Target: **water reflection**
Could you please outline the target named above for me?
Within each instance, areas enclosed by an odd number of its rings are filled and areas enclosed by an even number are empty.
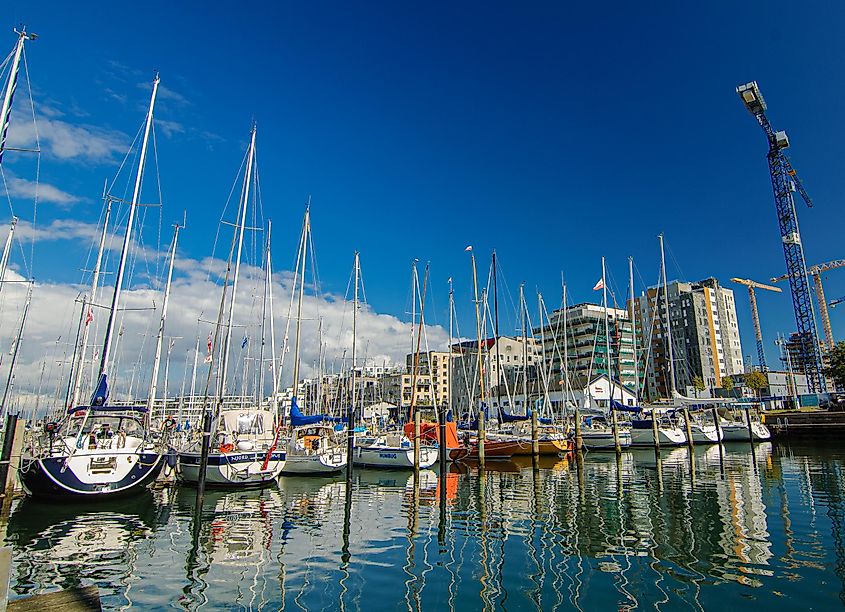
[[[98,584],[106,608],[263,609],[423,610],[428,609],[542,610],[674,607],[708,608],[765,605],[783,608],[786,601],[827,608],[842,599],[845,576],[843,478],[844,452],[834,449],[775,446],[766,442],[751,452],[748,444],[626,452],[545,458],[534,464],[529,456],[508,462],[488,462],[484,470],[470,463],[421,473],[357,470],[349,484],[343,479],[282,478],[277,488],[234,492],[208,491],[199,509],[193,489],[164,489],[111,506],[62,508],[23,500],[14,507],[7,529],[15,560],[12,588],[16,596],[84,584]]]

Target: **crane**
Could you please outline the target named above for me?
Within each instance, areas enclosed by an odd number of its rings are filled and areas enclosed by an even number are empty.
[[[833,303],[827,304],[822,283],[821,274],[824,272],[835,269],[845,267],[845,260],[834,260],[824,263],[809,267],[806,271],[813,279],[815,291],[825,337],[825,346],[828,351],[832,350],[834,344],[834,340],[828,310],[828,305],[833,306]],[[789,277],[789,274],[770,279],[773,282],[779,282]]]
[[[737,93],[748,111],[754,116],[765,133],[768,143],[767,157],[789,281],[798,335],[802,346],[802,366],[810,393],[826,392],[826,384],[822,371],[822,363],[808,280],[806,274],[806,266],[793,195],[797,190],[809,207],[812,203],[784,151],[790,145],[785,131],[774,131],[766,115],[767,106],[756,82],[751,82],[736,88]]]
[[[765,372],[768,371],[766,363],[761,329],[756,300],[755,289],[761,289],[776,292],[783,292],[780,288],[753,281],[749,279],[731,278],[732,282],[743,285],[747,287],[757,347],[758,359],[761,371]]]

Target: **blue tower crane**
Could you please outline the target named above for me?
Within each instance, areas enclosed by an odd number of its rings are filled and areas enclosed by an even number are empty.
[[[789,280],[798,335],[801,345],[802,358],[801,362],[810,393],[826,392],[826,385],[822,372],[822,363],[805,261],[793,195],[796,190],[811,208],[812,203],[784,151],[790,145],[785,131],[774,131],[765,113],[767,106],[755,81],[739,86],[736,90],[748,111],[756,118],[766,135],[769,146],[767,156]]]

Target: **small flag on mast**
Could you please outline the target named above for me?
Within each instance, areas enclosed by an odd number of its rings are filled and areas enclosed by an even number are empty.
[[[465,249],[465,251],[469,251],[468,252],[473,250],[473,247],[470,245],[468,245]]]
[[[604,288],[604,284],[603,279],[599,279],[598,281],[593,288],[593,292],[594,291],[602,290]]]
[[[93,321],[93,316],[92,311],[90,308],[85,319],[85,324],[86,326]]]

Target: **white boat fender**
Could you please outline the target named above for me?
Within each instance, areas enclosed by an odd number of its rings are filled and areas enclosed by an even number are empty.
[[[254,445],[252,441],[248,440],[239,440],[237,443],[238,450],[244,451],[248,451],[254,449]]]

